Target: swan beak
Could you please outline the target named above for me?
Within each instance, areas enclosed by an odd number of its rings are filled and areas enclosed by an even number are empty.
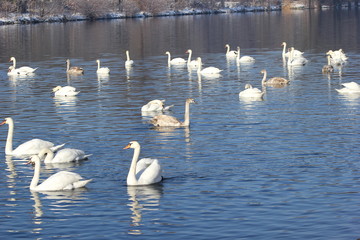
[[[6,124],[6,120],[3,120],[0,124],[0,126]]]
[[[131,146],[130,142],[129,144],[124,147],[123,149],[129,149]]]
[[[30,165],[30,164],[34,165],[35,164],[32,160],[31,162],[31,159],[27,161],[26,165]]]

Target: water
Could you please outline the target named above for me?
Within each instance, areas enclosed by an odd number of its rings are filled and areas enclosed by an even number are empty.
[[[358,13],[355,9],[334,12],[296,11],[291,14],[276,12],[175,17],[17,26],[1,26],[0,31],[0,70],[1,113],[4,117],[11,116],[15,121],[14,146],[35,137],[66,144],[93,154],[88,161],[60,166],[43,166],[42,179],[61,169],[73,171],[93,180],[86,189],[53,193],[31,193],[28,188],[34,171],[25,160],[7,157],[0,161],[0,235],[9,239],[48,239],[52,238],[79,239],[185,239],[356,239],[360,236],[359,171],[359,96],[339,95],[335,90],[341,82],[357,81],[360,56]],[[126,178],[133,152],[121,149],[131,140],[138,140],[142,146],[141,156],[158,158],[162,163],[165,180],[161,185],[140,187],[126,187]],[[166,99],[166,103],[175,105],[170,113],[183,120],[184,102],[187,97],[193,97],[198,103],[191,105],[191,128],[155,129],[148,124],[149,117],[141,116],[140,107],[152,99]],[[192,48],[194,57],[201,56],[205,66],[215,66],[224,70],[219,78],[199,77],[185,68],[167,67],[165,51],[170,51],[173,57],[187,57],[185,50]],[[291,84],[284,88],[268,88],[263,101],[244,101],[237,96],[247,82],[260,88],[261,69],[267,69],[269,76],[282,76],[291,80]],[[283,66],[280,46],[283,41],[303,51],[309,62],[306,66],[289,70]],[[325,51],[343,48],[350,60],[342,70],[328,76],[320,73],[326,61]],[[227,61],[224,54],[226,42],[234,49],[241,45],[243,55],[252,55],[257,63],[249,66],[238,66],[232,61]],[[39,68],[34,77],[12,78],[7,76],[8,59],[15,55],[19,66],[26,65]],[[50,91],[54,86],[69,84],[81,91],[77,97],[68,99],[53,98]],[[66,58],[85,68],[85,76],[67,78],[65,71]],[[111,71],[110,77],[98,77],[95,72],[98,57]],[[130,71],[124,68],[125,52],[127,48],[136,65]],[[1,141],[0,148],[4,149],[7,129],[5,125],[0,127]]]

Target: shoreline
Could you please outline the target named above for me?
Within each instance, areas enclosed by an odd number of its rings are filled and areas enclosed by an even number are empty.
[[[176,11],[169,11],[161,12],[157,14],[153,14],[146,12],[140,12],[130,16],[120,12],[116,12],[108,13],[104,15],[99,17],[93,18],[88,17],[79,13],[75,14],[67,14],[57,15],[41,16],[34,14],[17,14],[11,13],[4,17],[0,17],[0,26],[8,25],[21,24],[51,23],[58,23],[80,21],[93,21],[100,20],[123,19],[137,18],[158,17],[183,16],[190,15],[222,14],[231,13],[263,12],[270,11],[281,11],[281,6],[279,5],[267,6],[269,7],[259,6],[252,7],[246,6],[242,6],[231,8],[224,8],[215,10],[203,9],[187,9]]]

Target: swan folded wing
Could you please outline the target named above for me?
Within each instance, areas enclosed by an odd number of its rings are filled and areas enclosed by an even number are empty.
[[[159,100],[153,100],[146,104],[147,105],[142,106],[141,111],[162,111],[163,109],[163,102],[162,102]]]
[[[171,64],[184,64],[188,62],[184,59],[182,58],[181,58],[175,58],[171,60]]]
[[[26,66],[24,66],[17,69],[17,70],[21,72],[28,73],[32,73],[36,71],[37,69],[38,68],[33,68]]]
[[[150,122],[154,125],[157,126],[180,126],[181,124],[181,122],[176,118],[172,116],[166,115],[159,115],[154,117],[153,118]]]
[[[356,91],[360,91],[360,85],[355,82],[350,82],[346,83],[342,83],[341,85],[350,90]]]
[[[39,139],[33,139],[21,144],[14,150],[13,149],[12,155],[19,156],[24,156],[38,154],[42,149],[47,148],[51,148],[55,145],[53,143]]]
[[[162,179],[162,169],[160,164],[158,160],[156,159],[147,158],[143,159],[139,160],[144,162],[140,164],[141,166],[139,167],[146,167],[137,172],[136,175],[138,180],[138,184],[142,185],[146,185],[160,182]]]
[[[59,151],[58,152],[51,162],[53,163],[70,162],[77,161],[85,159],[85,155],[84,151],[77,149],[73,149],[67,148]]]
[[[70,190],[78,187],[82,185],[83,186],[85,186],[77,182],[81,182],[87,181],[89,180],[80,181],[83,179],[82,178],[79,174],[71,172],[65,171],[61,171],[51,176],[39,185],[37,186],[35,190],[40,191],[53,191],[66,190]]]

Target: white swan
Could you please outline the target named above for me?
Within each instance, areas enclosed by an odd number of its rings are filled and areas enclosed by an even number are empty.
[[[195,103],[194,99],[190,98],[187,98],[185,102],[185,109],[184,118],[184,122],[179,121],[178,119],[172,116],[166,115],[162,115],[154,116],[150,123],[157,127],[185,127],[190,125],[190,103]]]
[[[76,66],[74,66],[70,67],[70,60],[68,59],[66,60],[67,66],[67,70],[66,70],[68,74],[79,75],[84,74],[84,69],[80,67]]]
[[[36,68],[32,68],[27,66],[19,67],[21,68],[16,68],[16,61],[15,57],[11,57],[9,61],[9,62],[13,62],[13,65],[9,67],[8,71],[8,75],[28,75],[35,72],[38,69]]]
[[[97,74],[108,74],[110,73],[110,69],[107,67],[100,67],[100,61],[98,58],[96,61],[98,66],[97,69]]]
[[[329,54],[327,54],[327,65],[324,65],[322,69],[322,73],[329,73],[334,72],[334,68],[331,64],[331,62],[330,58],[331,58]]]
[[[219,73],[223,70],[218,69],[220,68],[213,67],[209,67],[202,69],[202,61],[200,57],[197,58],[198,64],[198,68],[197,72],[204,75],[221,74]]]
[[[185,52],[189,54],[187,62],[187,64],[190,68],[191,67],[197,68],[199,64],[200,63],[196,60],[191,60],[192,55],[192,51],[193,50],[189,49]]]
[[[55,173],[38,185],[39,179],[40,178],[41,162],[39,156],[33,155],[29,162],[35,164],[34,173],[32,180],[30,184],[30,190],[35,191],[55,191],[70,190],[83,187],[93,179],[84,180],[79,174],[71,172],[66,171],[62,171]]]
[[[231,45],[227,44],[225,46],[226,50],[227,48],[226,53],[226,57],[236,57],[237,56],[237,52],[233,50],[230,50],[230,46]]]
[[[261,72],[263,74],[262,85],[263,86],[270,86],[279,87],[287,85],[290,81],[284,78],[280,77],[274,77],[267,80],[267,72],[264,68]]]
[[[282,55],[283,58],[289,58],[291,53],[289,52],[291,51],[286,52],[286,46],[287,46],[286,42],[283,42],[282,44],[283,48]],[[298,50],[294,49],[294,55],[292,55],[296,58],[297,57],[302,57],[302,56],[304,52],[302,52]]]
[[[345,54],[342,49],[340,49],[335,51],[329,50],[326,54],[330,56],[330,61],[332,65],[341,65],[345,64],[348,58]]]
[[[165,100],[157,100],[157,99],[149,102],[145,105],[142,106],[141,110],[142,112],[153,111],[165,111],[174,106],[172,105],[165,107],[164,104]]]
[[[239,93],[239,97],[243,98],[247,98],[262,99],[264,94],[265,94],[265,91],[262,91],[257,88],[253,88],[251,84],[246,84],[245,86],[245,90],[244,90]]]
[[[129,67],[133,66],[134,62],[134,61],[130,59],[129,51],[127,50],[126,49],[126,54],[127,60],[125,62],[125,67]]]
[[[45,155],[44,163],[65,163],[78,161],[87,159],[87,158],[93,154],[90,154],[86,155],[83,150],[68,148],[61,149],[57,152],[55,156],[54,152],[50,149],[49,148],[45,148],[40,151],[38,155],[41,160]]]
[[[21,144],[14,151],[13,148],[13,139],[14,127],[14,123],[12,118],[8,117],[4,121],[0,123],[0,125],[8,124],[9,127],[8,132],[5,149],[5,154],[7,155],[11,155],[17,157],[25,157],[31,155],[38,154],[41,150],[45,148],[49,148],[53,151],[55,151],[59,149],[65,145],[66,144],[63,144],[56,146],[51,142],[42,140],[40,139],[33,139]]]
[[[299,57],[295,57],[294,54],[294,48],[292,47],[291,46],[290,55],[287,62],[288,66],[303,66],[307,63],[307,59],[301,56]]]
[[[340,89],[336,89],[337,92],[342,93],[350,93],[348,94],[355,93],[359,93],[360,95],[360,85],[358,83],[354,82],[347,82],[349,83],[344,83],[340,84],[345,88]]]
[[[71,86],[67,86],[61,87],[63,86],[56,86],[58,87],[54,87],[52,90],[55,96],[75,96],[81,91],[76,91],[76,88]]]
[[[145,158],[138,160],[140,153],[140,144],[136,141],[131,141],[128,145],[123,148],[124,149],[134,148],[134,153],[131,164],[128,174],[127,179],[127,185],[148,185],[156,183],[161,182],[163,178],[162,175],[162,169],[160,164],[157,159]]]
[[[254,58],[250,56],[246,56],[240,57],[240,47],[237,47],[237,55],[236,59],[238,63],[251,63],[255,62],[255,59]]]
[[[168,50],[165,54],[169,55],[168,56],[168,66],[175,65],[182,65],[187,63],[187,61],[185,59],[181,58],[177,58],[171,59],[171,55],[169,51]]]

